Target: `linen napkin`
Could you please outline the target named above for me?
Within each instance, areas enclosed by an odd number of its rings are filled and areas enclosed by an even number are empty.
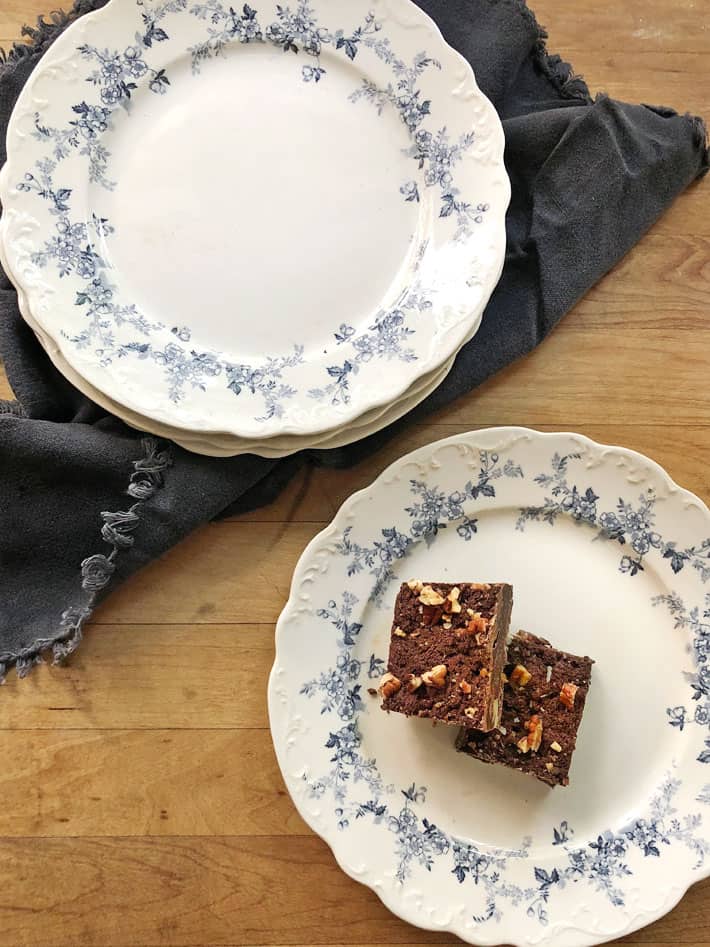
[[[20,316],[15,292],[4,275],[0,280],[0,352],[17,401],[0,403],[0,675],[13,664],[22,677],[47,650],[59,661],[78,646],[83,626],[100,600],[134,572],[171,547],[204,521],[268,503],[302,464],[347,466],[372,453],[401,427],[475,389],[484,379],[538,345],[576,301],[627,252],[679,193],[708,169],[703,121],[662,108],[620,103],[602,95],[592,99],[584,82],[561,59],[546,52],[546,35],[522,0],[416,0],[438,24],[448,42],[470,60],[480,85],[500,113],[506,136],[506,163],[513,190],[507,221],[507,255],[502,279],[487,307],[480,332],[460,353],[448,378],[421,405],[394,426],[347,447],[330,451],[311,451],[277,462],[252,456],[210,460],[133,431],[82,396],[56,372]],[[0,66],[0,162],[4,161],[5,130],[15,99],[40,56],[69,22],[104,5],[105,0],[77,0],[73,9],[25,30],[29,43],[12,48]]]

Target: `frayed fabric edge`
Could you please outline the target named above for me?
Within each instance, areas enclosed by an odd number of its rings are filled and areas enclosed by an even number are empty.
[[[82,640],[82,629],[78,626],[68,637],[64,631],[62,637],[39,639],[27,648],[14,654],[6,652],[0,655],[0,685],[5,684],[7,672],[14,667],[18,678],[22,679],[28,676],[34,667],[39,664],[44,663],[43,654],[51,649],[52,653],[52,663],[57,664],[74,651]]]
[[[710,168],[710,149],[708,139],[708,130],[705,122],[702,117],[686,114],[686,118],[690,124],[694,135],[694,143],[701,151],[701,159],[700,168],[697,177],[699,179],[705,176]]]
[[[83,604],[71,606],[63,612],[57,634],[49,638],[38,639],[31,645],[15,653],[7,652],[0,654],[0,684],[4,684],[7,671],[15,666],[18,678],[25,678],[37,664],[43,663],[43,654],[51,650],[52,664],[59,664],[77,649],[83,637],[83,626],[90,617],[116,571],[116,562],[120,555],[134,545],[135,539],[133,534],[140,524],[142,508],[164,484],[164,473],[173,462],[169,451],[152,437],[143,437],[143,456],[134,462],[126,494],[136,501],[127,510],[101,513],[102,522],[101,537],[110,548],[109,554],[98,553],[84,559],[81,565],[81,588],[86,594]]]
[[[547,48],[548,33],[544,27],[540,25],[534,13],[528,6],[525,0],[508,0],[517,10],[530,27],[535,39],[532,55],[534,65],[551,83],[557,92],[564,98],[580,100],[588,104],[592,104],[593,98],[585,81],[581,76],[575,73],[572,65],[565,61],[558,54],[550,53]],[[505,2],[505,0],[490,0],[491,3]]]
[[[21,404],[17,401],[0,400],[0,417],[26,418],[26,414]]]
[[[600,93],[596,98],[592,96],[585,80],[574,72],[572,65],[564,60],[558,54],[550,53],[547,48],[548,33],[539,23],[534,13],[528,6],[526,0],[508,0],[513,3],[523,17],[530,26],[536,38],[532,56],[535,67],[546,76],[558,93],[564,98],[575,99],[590,105],[604,94]],[[692,130],[694,147],[700,152],[700,164],[696,179],[704,177],[710,169],[710,151],[707,126],[703,118],[686,113],[682,116],[689,124]],[[678,111],[664,107],[656,110],[669,117],[679,115]],[[505,0],[490,0],[490,2],[505,2]]]
[[[706,123],[702,117],[693,115],[687,112],[681,116],[675,109],[665,106],[657,106],[642,102],[642,106],[665,118],[674,118],[681,117],[688,125],[693,138],[693,146],[699,153],[700,160],[698,170],[695,176],[696,180],[704,177],[708,170],[710,163],[710,152],[708,148],[708,133]]]
[[[0,74],[27,57],[39,53],[43,53],[68,25],[81,16],[98,8],[104,4],[95,0],[76,0],[72,8],[68,13],[61,10],[56,10],[47,14],[48,20],[42,15],[38,17],[35,26],[24,25],[21,30],[21,36],[26,37],[28,42],[17,41],[7,50],[0,47]]]
[[[546,44],[548,34],[543,28],[538,26],[539,33],[537,42],[533,54],[533,60],[537,69],[545,75],[563,98],[578,100],[591,105],[593,100],[586,82],[581,76],[575,73],[571,64],[563,60],[561,56],[548,52]]]

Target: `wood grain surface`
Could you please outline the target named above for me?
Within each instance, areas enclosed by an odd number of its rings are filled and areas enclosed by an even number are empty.
[[[231,945],[346,945],[352,947],[457,943],[456,938],[417,930],[393,917],[372,893],[341,873],[327,847],[308,830],[291,804],[280,777],[267,728],[265,687],[273,655],[273,624],[286,598],[293,567],[304,546],[352,491],[367,484],[395,457],[442,436],[491,424],[524,424],[547,430],[572,430],[642,451],[660,462],[677,481],[708,500],[710,493],[710,182],[690,189],[628,256],[576,308],[539,350],[490,381],[478,392],[403,434],[377,456],[352,471],[304,471],[271,508],[206,527],[133,579],[99,610],[80,650],[65,668],[42,667],[24,683],[11,676],[0,697],[0,947],[211,947]],[[550,47],[572,61],[594,90],[710,116],[710,0],[536,0],[533,7],[550,32]],[[649,945],[710,944],[710,888],[710,882],[697,884],[671,914],[623,942]],[[21,25],[48,8],[38,0],[0,0],[0,46],[18,38]],[[0,371],[0,397],[10,397],[7,382]]]

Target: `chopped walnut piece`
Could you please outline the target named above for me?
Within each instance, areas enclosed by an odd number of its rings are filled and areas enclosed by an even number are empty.
[[[478,613],[473,613],[467,624],[456,629],[456,635],[476,635],[476,640],[477,644],[483,643],[483,633],[488,629],[488,620]]]
[[[419,580],[409,580],[406,584],[410,590],[418,592],[423,588],[423,583]]]
[[[393,635],[395,636],[404,638],[407,637],[406,632],[403,631],[400,627],[396,627],[393,631]]]
[[[517,664],[511,673],[510,678],[510,682],[517,687],[524,687],[529,683],[532,678],[531,673],[523,665]]]
[[[536,752],[540,748],[543,729],[542,723],[538,715],[534,715],[524,724],[528,734],[516,743],[518,747],[524,754],[530,751]]]
[[[459,687],[462,692],[467,695],[471,694],[472,690],[471,684],[464,680],[459,683]]]
[[[409,692],[412,693],[422,686],[423,682],[422,677],[414,674],[410,674],[406,685]]]
[[[473,633],[484,632],[487,630],[489,621],[479,613],[474,613],[467,626],[468,630]]]
[[[383,698],[388,698],[398,692],[402,685],[399,679],[389,672],[387,672],[381,677],[378,689]]]
[[[543,728],[542,722],[537,715],[534,715],[526,725],[528,731],[531,750],[536,752],[540,747],[542,738]]]
[[[449,593],[444,604],[444,610],[449,614],[457,614],[461,612],[462,607],[459,601],[460,591],[459,587],[453,587]]]
[[[465,709],[464,713],[466,717],[472,718],[476,718],[478,715],[477,709],[469,707]]]
[[[553,741],[550,745],[550,749],[557,753],[560,753],[562,749],[561,745],[556,741]]]
[[[578,687],[572,683],[565,683],[560,692],[559,699],[561,703],[569,709],[573,708]]]
[[[445,601],[444,597],[430,586],[428,585],[423,587],[419,593],[419,601],[424,605],[438,606],[443,605]]]
[[[554,765],[550,762],[545,763],[545,768],[546,768],[548,772],[552,773],[554,769]]]
[[[446,665],[437,665],[430,670],[422,673],[421,677],[424,684],[438,688],[444,688],[447,674]]]
[[[487,668],[483,667],[482,667],[479,672],[479,676],[484,677],[484,678],[489,676],[489,672]]]

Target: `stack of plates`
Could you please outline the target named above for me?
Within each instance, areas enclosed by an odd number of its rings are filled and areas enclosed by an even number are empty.
[[[503,131],[491,105],[478,89],[470,66],[445,43],[435,24],[408,0],[334,0],[233,7],[218,0],[113,0],[103,9],[78,20],[48,51],[25,86],[12,116],[1,183],[0,257],[19,294],[22,311],[59,370],[85,394],[130,424],[206,454],[282,456],[305,448],[341,446],[381,429],[422,401],[446,376],[459,349],[474,336],[503,264],[509,185],[503,165]]]

